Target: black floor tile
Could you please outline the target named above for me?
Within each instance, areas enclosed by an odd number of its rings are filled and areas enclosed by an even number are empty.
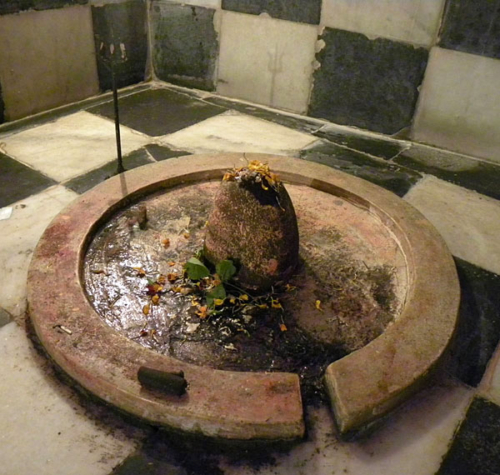
[[[367,137],[360,134],[346,131],[337,131],[330,128],[329,128],[315,132],[314,135],[328,140],[337,144],[363,152],[367,153],[374,156],[386,159],[390,159],[394,157],[403,150],[404,145],[398,142],[380,138]]]
[[[221,107],[206,103],[181,93],[168,89],[150,89],[124,97],[119,100],[119,107],[120,123],[150,136],[159,136],[175,132],[226,111]],[[95,113],[113,119],[114,115],[113,103],[110,102],[88,109],[89,112]]]
[[[439,46],[446,48],[469,53],[500,59],[500,0],[448,0],[441,29]]]
[[[338,124],[355,126],[388,134],[393,134],[410,125],[418,96],[418,89],[423,79],[429,52],[423,48],[416,48],[412,45],[379,38],[372,40],[361,34],[326,27],[321,37],[325,42],[325,47],[316,55],[321,67],[314,72],[314,82],[309,111],[309,115],[326,119]]]
[[[478,192],[496,199],[500,199],[500,165],[495,165],[470,158],[454,155],[448,152],[437,152],[432,156],[418,155],[418,147],[416,152],[411,149],[408,153],[404,152],[393,161],[404,166],[427,174],[431,174],[439,178],[452,183]]]
[[[476,397],[469,408],[465,419],[462,423],[458,432],[455,437],[450,449],[436,475],[500,475],[500,407],[482,398]]]
[[[13,159],[4,154],[0,153],[0,207],[6,206],[40,192],[49,187],[56,184],[57,182]]]
[[[110,90],[112,86],[111,59],[113,61],[117,89],[141,82],[145,79],[148,44],[147,33],[147,20],[146,3],[141,0],[129,0],[125,2],[103,5],[92,5],[92,16],[95,46],[97,54],[97,64],[100,87],[102,91]],[[111,45],[113,46],[115,52],[111,55]]]
[[[188,155],[191,155],[191,153],[186,151],[171,150],[171,149],[165,146],[161,146],[156,144],[150,144],[145,147],[146,149],[154,160],[159,161],[165,160],[171,158]]]
[[[500,340],[500,276],[455,257],[461,289],[461,297],[458,327],[456,337],[451,349],[451,359],[449,363],[449,371],[465,383],[471,386],[477,386],[481,380],[487,365]]]
[[[113,161],[97,169],[91,171],[84,175],[75,178],[63,184],[68,188],[76,192],[81,194],[85,192],[109,178],[113,176],[117,173],[118,166],[117,161]],[[131,153],[123,158],[123,164],[126,171],[141,166],[153,163],[145,148],[142,148]]]
[[[152,33],[152,62],[156,76],[160,79],[174,84],[206,90],[211,90],[215,89],[214,74],[219,50],[217,36],[214,25],[215,9],[176,4],[153,0],[150,11],[150,26]]]
[[[311,24],[319,24],[321,13],[321,0],[254,0],[250,1],[246,0],[222,0],[222,9],[249,14],[259,15],[263,13],[267,13],[273,18]]]
[[[203,100],[205,101],[229,109],[235,110],[242,113],[256,117],[285,126],[295,130],[307,133],[312,133],[317,131],[324,124],[319,124],[318,121],[310,120],[303,118],[295,117],[267,110],[254,105],[245,104],[240,102],[236,102],[225,98],[212,96]]]
[[[301,152],[301,158],[318,163],[324,164],[331,167],[369,181],[386,189],[396,194],[401,197],[405,195],[408,191],[422,176],[417,173],[399,166],[375,160],[363,153],[343,148],[331,143],[324,142]]]

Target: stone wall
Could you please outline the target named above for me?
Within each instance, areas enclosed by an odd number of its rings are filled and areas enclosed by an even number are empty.
[[[110,46],[114,42],[114,52],[119,88],[145,80],[146,75],[147,39],[146,0],[127,0],[119,2],[90,2],[86,0],[1,0],[0,5],[0,122],[13,120],[89,97],[109,89],[111,85],[111,73],[109,68]]]
[[[156,78],[182,85],[199,87],[233,97],[391,135],[399,133],[412,139],[500,162],[500,135],[496,132],[500,124],[500,0],[202,0],[178,1],[152,0],[150,5],[154,71]]]
[[[500,0],[102,0],[4,0],[0,7],[0,120],[11,120],[108,90],[112,86],[109,66],[110,44],[115,46],[114,57],[121,87],[149,78],[148,64],[152,77],[179,85],[193,87],[282,109],[386,134],[400,136],[499,162],[500,158],[500,39]]]

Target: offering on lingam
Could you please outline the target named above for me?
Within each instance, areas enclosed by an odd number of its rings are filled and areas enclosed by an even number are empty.
[[[297,268],[299,257],[299,236],[296,215],[291,199],[279,177],[270,171],[269,166],[254,159],[245,167],[230,171],[225,174],[214,201],[214,207],[207,224],[204,246],[204,257],[214,265],[221,261],[230,259],[239,267],[235,278],[243,287],[259,291],[268,290],[274,285],[286,282]]]

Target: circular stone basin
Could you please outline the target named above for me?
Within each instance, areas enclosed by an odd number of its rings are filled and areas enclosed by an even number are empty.
[[[167,352],[169,322],[174,318],[175,301],[164,298],[154,311],[155,338],[142,338],[153,333],[142,331],[152,321],[144,313],[144,284],[133,267],[149,272],[166,274],[201,248],[203,225],[218,183],[228,169],[243,166],[248,159],[264,162],[284,181],[296,209],[301,239],[301,257],[309,266],[302,275],[299,290],[285,302],[285,309],[314,340],[330,343],[342,341],[346,355],[327,366],[324,379],[340,434],[354,433],[389,412],[421,387],[444,353],[454,333],[458,311],[459,287],[454,262],[441,237],[420,213],[393,194],[367,182],[320,165],[285,157],[254,154],[222,154],[181,157],[137,169],[111,179],[83,195],[55,218],[42,237],[34,255],[28,277],[29,312],[39,338],[52,359],[79,384],[103,400],[153,424],[226,439],[293,439],[302,437],[305,431],[299,376],[289,372],[248,371],[244,365],[234,372],[234,362],[219,364],[214,360],[207,366],[196,350]],[[171,396],[142,388],[136,376],[141,365],[167,372],[183,371],[189,388],[183,396]],[[362,282],[348,287],[364,303],[354,312],[343,311],[342,295],[335,292],[339,276],[350,282]],[[148,229],[135,234],[130,204],[145,203],[148,213]],[[116,242],[122,236],[134,252],[123,259]],[[390,288],[382,292],[374,274],[389,276]]]

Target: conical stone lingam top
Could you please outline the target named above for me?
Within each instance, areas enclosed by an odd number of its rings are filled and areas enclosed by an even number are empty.
[[[204,254],[207,260],[216,265],[219,261],[229,259],[235,263],[239,270],[236,278],[242,287],[257,291],[264,291],[289,279],[297,266],[298,262],[299,239],[297,221],[293,204],[283,184],[276,175],[271,172],[268,166],[258,161],[251,161],[248,166],[226,173],[214,201],[214,207],[208,221],[204,246]]]

